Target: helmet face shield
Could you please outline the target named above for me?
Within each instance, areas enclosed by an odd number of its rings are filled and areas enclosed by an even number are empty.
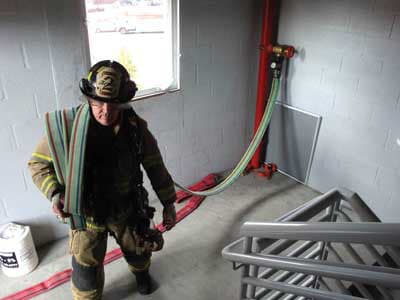
[[[81,80],[79,86],[83,94],[95,100],[110,103],[127,103],[135,96],[137,89],[135,82],[130,80],[129,74],[125,68],[116,61],[105,60],[97,63],[90,69],[88,77]]]

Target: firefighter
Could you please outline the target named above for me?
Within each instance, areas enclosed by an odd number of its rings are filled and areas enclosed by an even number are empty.
[[[72,292],[75,299],[101,299],[104,283],[104,272],[103,261],[105,257],[108,233],[114,237],[119,245],[130,270],[136,277],[138,293],[148,294],[153,291],[152,282],[149,271],[152,252],[162,249],[163,243],[162,234],[148,226],[155,210],[148,205],[147,192],[142,184],[141,165],[146,172],[152,186],[163,206],[163,223],[167,230],[172,228],[176,221],[176,213],[174,205],[176,198],[173,181],[163,162],[156,140],[149,130],[145,121],[139,117],[127,103],[134,97],[137,89],[125,68],[116,61],[105,60],[96,64],[90,69],[88,77],[80,81],[80,88],[88,101],[78,107],[46,114],[46,136],[39,143],[28,164],[34,183],[51,202],[54,213],[60,218],[68,220],[71,226],[69,247],[72,255]]]

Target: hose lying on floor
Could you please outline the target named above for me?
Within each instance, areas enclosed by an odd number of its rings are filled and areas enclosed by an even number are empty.
[[[7,296],[0,298],[0,300],[27,300],[47,292],[56,287],[70,281],[72,270],[70,268],[54,274],[45,280],[43,281]],[[185,218],[199,206],[205,197],[197,196],[191,196],[190,194],[183,191],[178,191],[176,194],[176,203],[180,203],[184,201],[189,201],[186,205],[177,211],[177,223]],[[217,179],[217,175],[213,174],[209,174],[199,182],[192,185],[188,189],[195,190],[205,190],[216,185]],[[123,257],[120,247],[107,253],[104,260],[104,265]],[[156,227],[160,232],[165,232],[164,226],[160,223]]]
[[[176,186],[184,191],[193,195],[200,196],[209,196],[217,194],[221,192],[234,183],[237,179],[242,173],[245,169],[261,141],[270,122],[275,105],[277,96],[278,96],[280,84],[280,79],[274,78],[271,87],[271,91],[269,97],[267,106],[260,124],[250,144],[245,153],[239,162],[233,170],[221,183],[214,187],[208,190],[202,191],[196,191],[190,190],[175,182]]]

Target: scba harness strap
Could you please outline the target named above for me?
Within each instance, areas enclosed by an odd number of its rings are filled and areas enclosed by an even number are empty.
[[[140,126],[139,117],[133,109],[129,111],[130,116],[128,116],[136,122],[133,130],[128,130],[131,134],[131,139],[133,146],[133,151],[136,158],[136,174],[135,178],[137,178],[135,184],[137,191],[137,199],[138,207],[137,214],[132,219],[130,226],[134,232],[138,235],[141,243],[147,244],[151,244],[152,251],[162,250],[164,242],[162,234],[159,230],[150,228],[151,222],[154,216],[155,208],[150,206],[148,200],[148,194],[146,190],[143,186],[143,173],[140,166],[143,162],[144,156],[144,149],[143,145],[144,141],[143,136],[143,131]]]

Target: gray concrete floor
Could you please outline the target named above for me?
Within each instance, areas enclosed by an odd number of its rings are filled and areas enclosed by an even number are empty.
[[[165,234],[165,249],[153,255],[151,273],[159,288],[151,295],[143,296],[137,293],[133,275],[129,273],[125,261],[121,258],[105,266],[106,281],[103,300],[132,299],[237,299],[239,287],[239,273],[234,271],[230,263],[222,259],[221,254],[222,247],[239,238],[239,232],[241,224],[246,221],[272,221],[288,211],[315,197],[318,193],[309,188],[298,183],[281,174],[277,174],[269,181],[251,174],[240,178],[232,187],[217,195],[206,198],[199,208],[191,215],[182,221],[171,231]],[[66,238],[45,246],[39,250],[40,263],[36,270],[30,274],[19,278],[9,278],[1,274],[0,279],[1,285],[0,298],[40,282],[54,274],[70,267],[70,258],[67,252],[68,242]],[[71,299],[70,283],[66,283],[44,294],[35,297],[35,299]],[[118,247],[110,237],[108,246],[110,250]],[[155,218],[161,220],[159,215]]]

